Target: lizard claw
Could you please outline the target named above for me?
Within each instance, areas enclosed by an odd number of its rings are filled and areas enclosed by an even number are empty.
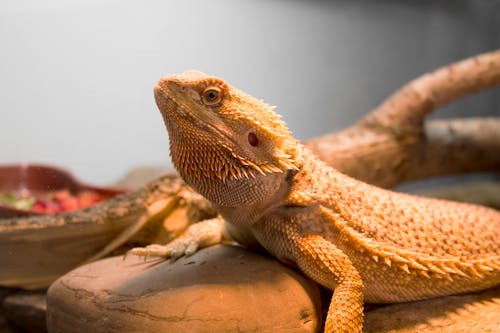
[[[183,256],[190,256],[197,252],[201,248],[216,244],[221,242],[222,234],[222,220],[215,218],[217,219],[206,220],[190,226],[184,234],[165,245],[153,244],[143,247],[134,248],[127,252],[126,256],[130,254],[146,257],[161,257],[167,259],[177,259]]]
[[[172,257],[172,253],[176,253],[176,249],[172,249],[169,242],[169,244],[165,245],[154,244],[144,247],[140,247],[134,248],[130,250],[126,253],[127,256],[131,254],[133,255],[142,256],[146,259],[149,257],[161,257],[168,258]]]

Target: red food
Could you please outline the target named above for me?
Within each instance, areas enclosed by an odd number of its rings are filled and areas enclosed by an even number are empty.
[[[38,199],[31,208],[30,210],[34,212],[40,213],[44,213],[47,212],[48,208],[48,206],[45,202]]]
[[[25,193],[18,195],[9,192],[5,193],[0,193],[0,205],[4,205],[18,209],[39,213],[48,214],[65,212],[77,210],[93,205],[108,198],[109,196],[102,195],[96,192],[90,191],[84,191],[73,194],[73,193],[66,189],[56,191],[43,193],[38,195]]]
[[[80,192],[75,194],[70,193],[68,190],[60,190],[55,192],[52,192],[37,199],[30,210],[34,212],[48,214],[72,211],[85,208],[95,204],[106,199],[107,198],[95,192],[89,191]]]

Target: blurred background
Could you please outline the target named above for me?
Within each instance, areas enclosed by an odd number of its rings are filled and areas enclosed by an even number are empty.
[[[195,1],[51,0],[1,0],[0,6],[0,164],[25,161],[55,164],[69,168],[83,180],[99,184],[110,184],[123,176],[128,170],[141,165],[170,166],[167,134],[153,98],[153,85],[162,76],[190,69],[197,69],[220,77],[237,87],[274,105],[299,139],[305,139],[348,126],[368,112],[401,85],[426,72],[454,61],[500,47],[500,1],[490,0],[453,1],[269,0],[236,1],[230,0]],[[500,116],[500,91],[496,89],[458,102],[437,113],[436,117],[492,115]]]

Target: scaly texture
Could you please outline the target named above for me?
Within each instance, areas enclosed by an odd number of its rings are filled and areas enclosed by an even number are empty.
[[[268,105],[230,86],[222,80],[196,71],[161,78],[155,89],[155,97],[170,136],[170,146],[173,163],[185,181],[209,200],[228,224],[224,230],[213,220],[196,227],[207,232],[208,223],[215,225],[215,233],[224,233],[223,237],[194,237],[192,230],[174,244],[133,250],[135,254],[170,256],[192,253],[198,246],[207,246],[229,237],[247,245],[257,242],[283,262],[298,266],[306,275],[334,292],[325,325],[325,332],[359,332],[362,328],[363,302],[401,302],[489,288],[500,283],[500,213],[485,207],[395,193],[356,180],[328,166],[292,137],[286,126]],[[204,240],[198,245],[197,238]]]

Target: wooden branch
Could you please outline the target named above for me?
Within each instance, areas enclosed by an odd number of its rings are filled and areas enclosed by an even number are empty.
[[[432,121],[425,125],[423,135],[413,137],[401,138],[388,131],[376,130],[364,127],[355,126],[339,132],[312,139],[305,143],[319,158],[343,172],[363,181],[383,187],[389,188],[404,182],[435,176],[458,173],[488,171],[500,171],[500,119],[489,119],[472,119],[440,120]]]
[[[439,107],[465,96],[499,85],[500,81],[500,51],[498,50],[455,63],[424,75],[410,82],[387,99],[378,107],[350,128],[308,141],[306,145],[330,165],[351,176],[382,187],[391,187],[406,181],[428,177],[453,173],[500,170],[500,133],[500,120],[491,119],[459,120],[434,122],[424,126],[424,117]]]
[[[143,187],[136,191],[121,195],[92,206],[87,209],[59,214],[16,218],[0,219],[0,267],[9,269],[0,269],[0,286],[15,286],[31,289],[45,287],[63,273],[79,265],[84,261],[99,252],[108,244],[112,243],[120,245],[116,240],[122,234],[137,225],[141,226],[152,220],[160,218],[169,213],[165,209],[175,196],[187,186],[178,177],[173,175],[164,177]]]
[[[464,96],[500,84],[500,50],[466,60],[423,76],[409,83],[355,125],[342,131],[306,142],[307,146],[326,162],[344,172],[362,180],[382,186],[388,187],[410,180],[449,173],[494,170],[500,170],[500,119],[484,119],[433,121],[424,126],[423,118],[438,107]],[[133,235],[135,240],[150,241],[156,237],[136,231],[146,224],[162,222],[166,232],[162,241],[166,241],[178,232],[169,227],[170,219],[183,227],[208,214],[213,214],[209,209],[205,200],[195,198],[192,191],[176,176],[172,175],[156,181],[134,192],[113,199],[89,209],[53,216],[1,220],[0,228],[0,267],[9,267],[0,276],[0,285],[13,285],[27,288],[44,286],[61,274],[81,263],[96,253],[102,255],[111,251]]]
[[[359,126],[380,127],[406,136],[423,131],[423,121],[424,117],[438,108],[462,97],[496,86],[500,84],[500,49],[458,62],[424,75],[410,82],[400,89],[359,122]]]

